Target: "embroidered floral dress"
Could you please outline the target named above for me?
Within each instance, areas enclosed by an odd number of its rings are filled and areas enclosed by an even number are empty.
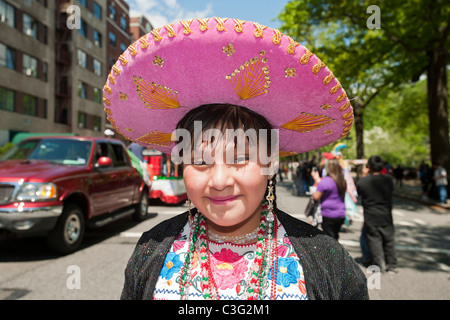
[[[247,284],[247,277],[248,271],[255,257],[256,243],[241,245],[229,243],[217,243],[209,240],[210,263],[214,281],[219,293],[219,298],[225,300],[238,300],[243,299]],[[267,279],[263,282],[264,293],[264,299],[270,299],[271,292],[276,292],[276,299],[281,300],[285,299],[306,300],[307,296],[303,271],[297,255],[286,234],[284,227],[278,222],[277,227],[277,259],[271,268]],[[180,300],[180,277],[187,252],[188,253],[190,228],[188,223],[175,241],[166,257],[157,282],[154,293],[154,299]],[[194,253],[193,269],[190,274],[190,283],[188,295],[189,299],[203,299],[201,287],[201,271],[197,253]],[[272,287],[275,281],[271,281],[274,267],[276,271],[276,287],[274,291]]]

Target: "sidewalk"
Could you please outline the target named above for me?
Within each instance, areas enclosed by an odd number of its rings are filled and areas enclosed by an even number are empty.
[[[422,192],[421,183],[419,179],[411,179],[409,180],[403,180],[403,187],[395,186],[394,192],[394,196],[401,197],[410,200],[418,202],[432,207],[436,209],[441,209],[443,212],[450,213],[450,201],[447,199],[447,204],[443,204],[438,202],[433,199],[428,198],[424,197]]]

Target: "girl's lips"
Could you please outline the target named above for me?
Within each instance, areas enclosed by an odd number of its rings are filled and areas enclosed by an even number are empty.
[[[222,205],[227,204],[237,199],[240,196],[225,196],[221,197],[217,196],[218,197],[208,197],[211,202],[215,204]]]

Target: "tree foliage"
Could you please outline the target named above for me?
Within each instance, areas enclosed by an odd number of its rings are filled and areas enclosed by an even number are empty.
[[[328,65],[346,90],[354,108],[355,116],[356,157],[364,156],[363,129],[371,129],[376,126],[383,128],[388,131],[392,139],[401,139],[404,143],[407,132],[412,144],[423,145],[423,139],[414,133],[424,132],[429,135],[432,157],[450,164],[450,147],[448,133],[448,122],[446,61],[450,45],[448,34],[450,27],[450,6],[448,1],[442,0],[427,1],[419,0],[340,1],[326,0],[295,0],[288,3],[279,18],[282,22],[281,30],[305,45],[323,61]],[[366,9],[375,4],[380,10],[380,29],[370,29],[370,20],[374,12]],[[427,74],[427,85],[421,84],[406,91],[398,92],[412,83],[418,81],[423,74]],[[391,151],[401,150],[400,144]],[[417,152],[422,153],[424,149],[420,147]],[[424,128],[429,123],[428,130]],[[390,148],[385,147],[384,152]]]

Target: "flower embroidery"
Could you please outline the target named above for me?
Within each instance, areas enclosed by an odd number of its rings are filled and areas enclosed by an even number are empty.
[[[174,273],[178,273],[183,265],[183,263],[180,259],[179,255],[173,252],[169,252],[166,256],[163,267],[161,270],[160,275],[163,278],[167,280],[171,279],[174,274]]]
[[[242,280],[240,279],[244,279],[246,274],[248,262],[244,257],[236,253],[229,249],[224,249],[212,255],[211,256],[211,267],[214,277],[218,289],[224,290],[228,288],[232,288]]]
[[[291,257],[286,258],[278,258],[278,268],[276,276],[276,281],[277,285],[281,285],[286,288],[290,286],[290,284],[296,284],[300,277],[300,273],[298,270],[298,265],[295,259]],[[272,280],[273,267],[269,273],[269,280]]]

